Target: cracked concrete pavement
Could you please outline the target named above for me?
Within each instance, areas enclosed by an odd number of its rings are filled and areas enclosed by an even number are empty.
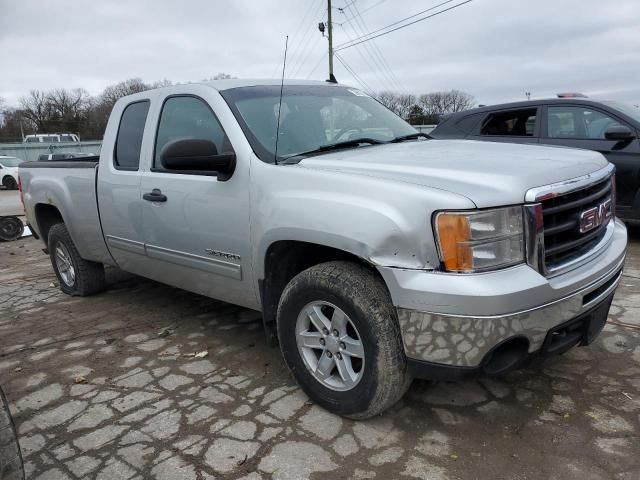
[[[61,294],[40,241],[25,239],[0,245],[0,383],[5,390],[17,425],[28,479],[294,479],[521,479],[640,479],[640,241],[632,243],[626,271],[604,332],[593,346],[575,349],[561,357],[539,360],[502,378],[453,383],[415,382],[403,400],[384,415],[372,420],[357,422],[334,416],[312,404],[289,377],[278,350],[266,346],[259,313],[195,295],[108,268],[108,291],[92,297],[74,298]]]

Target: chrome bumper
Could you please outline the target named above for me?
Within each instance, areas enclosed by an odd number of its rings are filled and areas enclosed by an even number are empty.
[[[462,367],[477,367],[495,346],[510,338],[523,337],[527,338],[529,354],[541,348],[547,334],[552,329],[587,312],[614,292],[620,280],[626,251],[626,230],[622,222],[616,221],[616,227],[610,244],[591,262],[563,275],[547,279],[526,266],[492,274],[460,276],[456,283],[451,275],[425,272],[419,277],[409,271],[391,272],[387,269],[381,270],[396,306],[406,354],[409,359]],[[513,308],[515,304],[520,304],[520,308]],[[451,285],[457,286],[452,293]]]

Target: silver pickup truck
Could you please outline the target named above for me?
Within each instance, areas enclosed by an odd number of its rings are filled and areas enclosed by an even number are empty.
[[[26,214],[33,233],[43,240],[64,293],[87,296],[104,288],[104,264],[194,292],[262,312],[267,336],[278,341],[288,367],[307,394],[326,409],[355,419],[376,415],[402,397],[412,378],[453,379],[481,373],[499,375],[535,355],[561,353],[574,346],[589,344],[603,328],[623,267],[627,238],[625,226],[614,216],[613,168],[600,153],[562,148],[480,142],[430,140],[360,90],[326,82],[284,82],[268,81],[230,80],[155,89],[123,98],[116,103],[108,123],[100,157],[22,164],[19,173]]]

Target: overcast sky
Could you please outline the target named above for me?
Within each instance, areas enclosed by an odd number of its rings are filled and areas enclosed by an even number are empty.
[[[176,82],[198,81],[221,72],[244,78],[279,76],[286,34],[290,35],[287,77],[327,79],[327,44],[316,25],[326,19],[326,0],[96,0],[0,0],[0,95],[11,105],[17,105],[19,97],[32,89],[83,88],[96,95],[107,85],[135,76],[149,82],[166,78]],[[551,96],[564,90],[640,104],[640,0],[475,0],[467,5],[338,53],[369,89],[419,93],[456,88],[473,94],[479,103],[492,103],[524,98],[527,90],[535,97]],[[335,46],[362,35],[363,28],[374,31],[445,0],[333,0]],[[360,85],[337,59],[334,70],[339,82]]]

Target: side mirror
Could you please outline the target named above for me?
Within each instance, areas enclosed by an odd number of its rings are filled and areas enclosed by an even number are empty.
[[[630,140],[637,136],[627,126],[619,125],[610,127],[605,131],[604,135],[607,140],[621,141],[625,141]]]
[[[235,153],[232,152],[219,154],[216,146],[212,141],[202,139],[185,138],[172,141],[166,144],[162,149],[160,155],[160,160],[162,165],[165,169],[175,171],[179,173],[202,174],[216,174],[219,181],[225,181],[229,179],[233,173],[236,163]]]

